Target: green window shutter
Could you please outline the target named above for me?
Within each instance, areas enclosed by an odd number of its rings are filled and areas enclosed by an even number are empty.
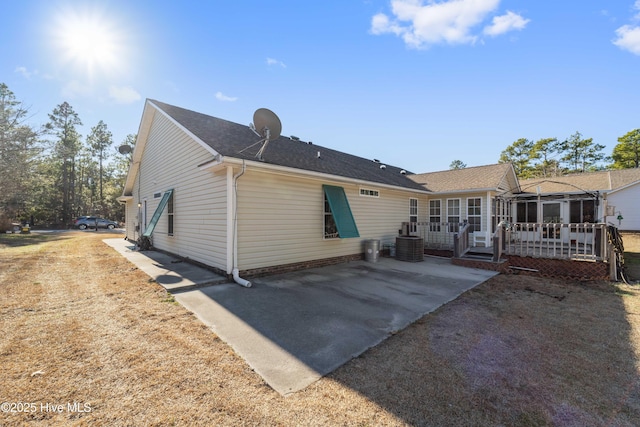
[[[341,187],[327,185],[323,185],[323,189],[329,203],[338,231],[340,238],[347,238],[360,237],[349,203],[343,188]]]
[[[172,189],[165,192],[160,202],[151,219],[149,224],[145,230],[143,234],[144,237],[150,237],[152,234],[158,222],[163,211],[167,204],[169,199],[173,192],[173,189]]]

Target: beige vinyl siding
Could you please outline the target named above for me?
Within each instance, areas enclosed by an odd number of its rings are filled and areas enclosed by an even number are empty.
[[[125,203],[125,221],[125,235],[128,240],[135,241],[139,235],[135,229],[137,222],[137,200],[130,200]]]
[[[137,202],[147,200],[147,222],[150,220],[161,199],[153,197],[155,193],[163,193],[170,189],[174,189],[174,229],[173,237],[168,235],[167,213],[165,209],[153,233],[153,245],[158,248],[221,269],[226,269],[226,176],[198,169],[198,165],[210,160],[212,155],[161,114],[156,114],[151,127],[138,176],[141,180],[138,194],[138,181],[133,189],[135,210],[133,216],[137,215]]]
[[[379,197],[366,197],[359,194],[360,185],[259,171],[249,168],[238,181],[238,268],[243,270],[363,253],[363,240],[375,238],[386,244],[394,241],[402,222],[408,220],[410,197],[418,198],[419,220],[423,217],[427,198],[415,193],[378,188],[373,185],[366,187],[379,191]],[[324,201],[323,184],[339,186],[345,190],[360,236],[359,238],[336,239],[323,239],[323,215]]]

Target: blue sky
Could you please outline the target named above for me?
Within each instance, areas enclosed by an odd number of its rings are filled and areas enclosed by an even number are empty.
[[[496,163],[502,150],[519,138],[538,139],[548,137],[564,139],[577,132],[603,145],[608,156],[620,136],[640,126],[640,0],[527,1],[519,0],[477,0],[435,1],[403,0],[249,1],[90,1],[23,0],[3,3],[2,47],[0,78],[31,111],[30,123],[37,125],[47,122],[47,114],[64,101],[70,102],[83,121],[83,136],[102,119],[113,133],[116,144],[137,131],[146,97],[248,125],[256,108],[269,108],[281,118],[284,135],[295,135],[307,141],[419,172],[445,170],[456,158],[471,166]]]

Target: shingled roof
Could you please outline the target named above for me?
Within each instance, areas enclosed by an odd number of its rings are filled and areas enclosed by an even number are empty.
[[[634,169],[610,170],[585,173],[579,173],[556,177],[540,178],[521,180],[520,183],[523,193],[536,193],[539,186],[541,194],[568,193],[580,193],[586,191],[614,191],[635,183],[640,182],[640,169]]]
[[[517,189],[503,188],[507,174],[512,168],[511,163],[503,163],[490,165],[480,166],[426,173],[412,175],[410,178],[416,182],[422,184],[429,190],[436,193],[449,192],[469,191],[506,190],[514,191]]]
[[[408,178],[411,172],[401,173],[402,168],[385,164],[383,168],[381,163],[314,144],[282,136],[270,142],[262,155],[262,162],[269,164],[328,174],[348,178],[417,190],[426,190],[423,186]],[[190,132],[202,142],[223,156],[254,161],[261,144],[254,145],[261,139],[247,126],[153,100],[147,100],[161,110]]]

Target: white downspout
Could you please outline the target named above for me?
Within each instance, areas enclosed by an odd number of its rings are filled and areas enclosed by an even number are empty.
[[[233,203],[233,263],[232,276],[235,282],[244,287],[250,287],[252,286],[251,282],[239,276],[239,270],[237,265],[238,255],[237,245],[238,239],[238,233],[237,220],[238,216],[237,211],[237,181],[245,172],[246,167],[244,161],[243,162],[242,170],[240,172],[233,176],[233,187],[232,189],[233,193],[232,197]]]

